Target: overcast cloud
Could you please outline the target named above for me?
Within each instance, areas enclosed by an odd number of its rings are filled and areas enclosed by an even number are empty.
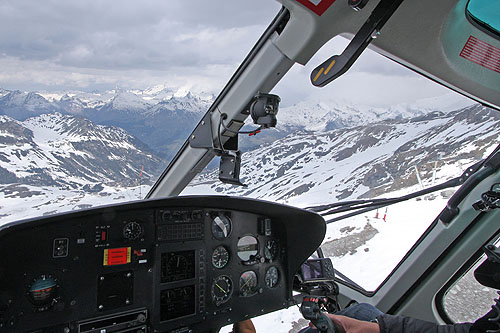
[[[216,1],[198,0],[145,0],[141,1],[123,0],[118,1],[104,0],[81,1],[63,0],[3,0],[0,4],[0,88],[49,91],[75,89],[145,88],[161,84],[217,94],[278,11],[281,4],[272,0],[220,0]],[[327,44],[306,67],[296,65],[290,74],[276,89],[284,99],[285,104],[291,104],[314,94],[332,97],[339,95],[345,99],[360,99],[359,94],[353,94],[352,84],[365,94],[360,98],[363,103],[391,104],[403,99],[414,99],[442,94],[445,90],[372,52],[367,51],[349,73],[323,90],[312,87],[309,82],[309,71],[330,56],[341,51],[347,42],[340,38]],[[410,93],[416,81],[420,85],[419,91]],[[380,84],[389,85],[380,90]]]

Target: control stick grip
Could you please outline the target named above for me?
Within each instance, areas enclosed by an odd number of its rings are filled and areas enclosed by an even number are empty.
[[[303,300],[301,307],[301,312],[304,318],[310,320],[320,332],[329,333],[335,333],[335,329],[334,325],[332,321],[326,314],[321,311],[320,307],[321,299],[316,297],[312,297],[306,296]]]

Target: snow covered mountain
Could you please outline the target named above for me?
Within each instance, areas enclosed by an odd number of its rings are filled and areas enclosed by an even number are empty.
[[[97,125],[84,118],[54,113],[33,117],[21,122],[6,116],[0,116],[0,184],[21,184],[39,186],[56,186],[62,188],[72,189],[85,187],[89,190],[99,190],[103,185],[128,186],[137,184],[140,171],[143,165],[142,181],[146,183],[159,173],[164,162],[158,157],[143,143],[120,128]]]
[[[478,105],[446,113],[438,111],[409,119],[386,120],[368,125],[312,133],[306,132],[292,134],[271,144],[243,154],[240,180],[249,187],[237,187],[219,183],[216,171],[199,176],[184,193],[211,193],[248,196],[303,206],[357,198],[372,197],[417,185],[416,166],[425,185],[432,181],[435,165],[437,178],[442,181],[461,174],[460,168],[482,158],[500,143],[500,113]]]
[[[351,101],[323,100],[321,102],[311,101],[304,101],[288,107],[281,108],[278,115],[278,128],[293,128],[310,131],[326,131],[335,129],[365,125],[383,120],[392,119],[406,119],[427,114],[436,111],[447,112],[460,109],[475,104],[470,100],[461,98],[455,94],[449,94],[447,95],[420,100],[410,104],[405,103],[392,106],[388,108],[369,106],[355,103]]]
[[[11,91],[9,92],[4,90],[0,96],[0,114],[6,115],[16,119],[21,119],[23,120],[29,117],[35,116],[46,113],[50,113],[60,111],[59,106],[47,100],[42,96],[34,92],[29,92],[29,93],[18,91]]]
[[[120,127],[137,137],[163,158],[170,159],[190,133],[214,100],[215,96],[204,93],[195,94],[185,90],[177,90],[162,85],[142,90],[123,90],[119,89],[102,92],[90,92],[68,91],[52,93],[41,93],[0,90],[0,113],[21,121],[37,115],[56,112],[84,117],[97,124]],[[307,100],[291,106],[281,108],[278,117],[278,125],[275,130],[263,132],[253,140],[242,141],[241,149],[245,151],[255,149],[261,144],[267,144],[298,130],[313,131],[322,131],[364,125],[386,119],[409,118],[435,111],[446,112],[470,105],[471,101],[458,97],[455,93],[447,96],[419,101],[413,104],[396,105],[389,108],[379,108],[342,101],[332,100],[324,100],[319,103],[315,100]]]
[[[113,90],[102,93],[98,92],[91,93],[70,91],[55,93],[41,93],[0,90],[0,115],[6,115],[17,120],[23,121],[30,117],[57,112],[68,115],[76,115],[84,117],[97,124],[121,127],[148,145],[157,153],[163,157],[169,158],[182,143],[201,117],[201,114],[207,110],[211,103],[213,96],[202,95],[196,96],[188,92],[180,92],[161,86],[143,90]]]

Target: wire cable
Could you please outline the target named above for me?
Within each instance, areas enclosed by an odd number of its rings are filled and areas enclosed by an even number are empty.
[[[222,123],[222,125],[226,131],[236,134],[247,134],[254,135],[261,131],[263,127],[261,126],[256,129],[249,131],[235,131],[227,127],[226,124],[224,124],[223,120],[228,118],[226,113],[222,113],[218,107],[217,108],[217,109],[220,114],[220,122],[219,127]]]

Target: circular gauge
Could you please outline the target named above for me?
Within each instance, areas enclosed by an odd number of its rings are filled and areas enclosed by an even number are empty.
[[[247,297],[255,295],[258,291],[258,281],[256,273],[253,271],[247,271],[241,274],[239,281],[239,287],[240,295],[244,297]]]
[[[212,299],[217,306],[221,305],[229,300],[232,294],[233,288],[233,283],[229,276],[222,275],[215,278],[212,284],[211,295],[212,293]]]
[[[177,274],[184,274],[188,269],[188,261],[185,256],[177,254],[171,256],[168,260],[167,265],[167,272],[169,272]]]
[[[277,241],[273,240],[268,240],[265,245],[264,250],[264,254],[265,258],[269,260],[273,260],[277,257],[279,249],[279,247]]]
[[[219,246],[213,251],[212,256],[212,262],[213,266],[220,269],[224,267],[228,264],[229,260],[229,253],[227,249],[223,246]]]
[[[278,284],[279,278],[279,272],[277,268],[278,267],[272,266],[268,268],[265,274],[265,282],[267,287],[269,288],[273,288]]]
[[[215,238],[219,240],[222,240],[228,237],[231,231],[231,220],[225,215],[221,214],[213,218],[211,226],[212,233]]]
[[[132,240],[138,239],[141,235],[143,231],[143,230],[140,224],[134,221],[130,222],[129,222],[124,226],[123,231],[123,235],[125,239]]]
[[[41,307],[48,306],[52,305],[52,303],[57,297],[57,289],[58,287],[56,279],[48,275],[42,275],[35,280],[29,287],[28,294],[30,299],[34,305]]]
[[[240,238],[237,244],[237,253],[240,259],[244,261],[248,261],[257,255],[258,251],[258,242],[256,238],[252,236],[245,236],[241,238]]]

